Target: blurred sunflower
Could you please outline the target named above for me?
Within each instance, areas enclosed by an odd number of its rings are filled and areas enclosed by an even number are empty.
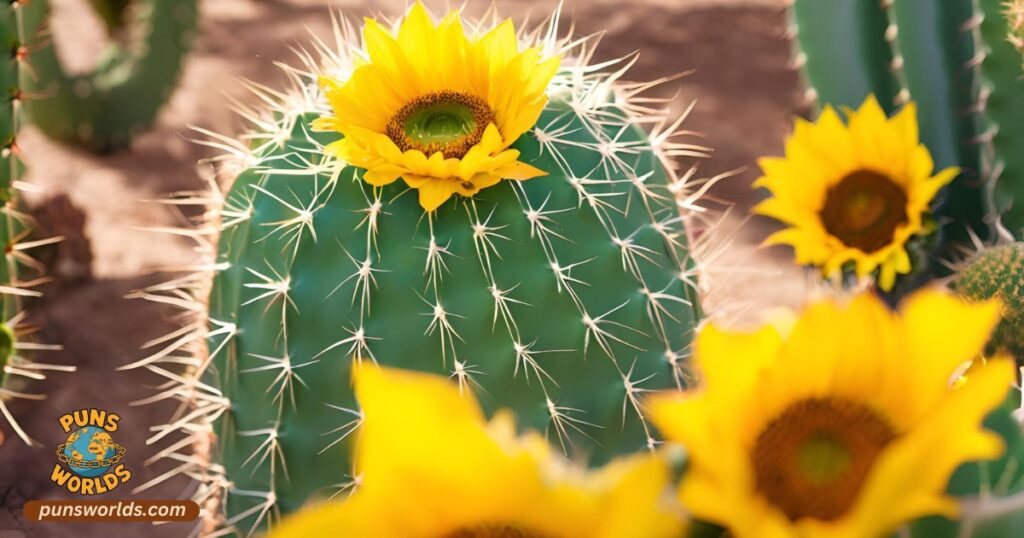
[[[351,538],[667,538],[681,536],[682,521],[661,505],[668,487],[667,470],[662,462],[649,454],[616,461],[591,474],[569,466],[553,454],[544,440],[535,435],[517,437],[511,416],[499,413],[488,425],[474,399],[443,378],[412,372],[365,366],[357,370],[355,391],[364,414],[355,456],[362,483],[347,500],[316,505],[286,521],[270,535],[274,538],[321,536],[343,536]]]
[[[944,492],[952,472],[965,461],[996,458],[1004,449],[999,436],[982,428],[983,417],[1003,401],[1014,379],[1013,363],[1000,357],[974,368],[967,383],[950,383],[961,364],[979,355],[998,318],[999,305],[993,301],[972,305],[933,290],[912,295],[895,314],[873,295],[862,294],[844,306],[824,302],[808,307],[786,337],[769,326],[752,333],[730,333],[710,324],[698,336],[695,358],[703,379],[702,386],[683,394],[656,395],[648,402],[654,421],[668,439],[684,444],[691,457],[680,487],[680,499],[695,517],[727,526],[735,538],[832,537],[866,538],[886,535],[904,522],[932,514],[956,517],[959,505]]]
[[[508,19],[480,37],[467,36],[457,11],[450,12],[436,26],[422,3],[415,3],[394,35],[372,19],[367,20],[362,34],[368,59],[344,81],[324,76],[319,79],[334,114],[317,119],[312,126],[315,130],[340,132],[344,138],[327,146],[326,151],[357,167],[365,168],[364,180],[375,186],[384,186],[402,178],[410,188],[418,189],[420,205],[431,212],[455,194],[469,196],[504,179],[526,180],[546,173],[518,160],[519,151],[508,147],[536,123],[547,101],[546,90],[560,63],[560,57],[544,58],[539,48],[519,49],[515,28]]]
[[[768,189],[772,196],[755,207],[755,212],[774,218],[790,226],[768,237],[766,244],[788,244],[794,248],[797,263],[819,266],[826,277],[834,275],[850,262],[859,278],[878,270],[878,286],[885,291],[892,288],[896,275],[911,272],[911,262],[905,246],[911,236],[929,233],[931,227],[924,218],[936,193],[959,173],[956,167],[947,168],[933,175],[934,164],[928,149],[919,141],[916,107],[912,102],[891,118],[887,118],[874,96],[870,96],[857,111],[847,111],[848,124],[844,124],[834,109],[826,106],[816,124],[797,118],[793,135],[787,140],[784,158],[763,158],[758,161],[764,175],[753,184]]]

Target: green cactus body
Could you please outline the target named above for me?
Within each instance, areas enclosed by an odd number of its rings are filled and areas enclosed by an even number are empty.
[[[857,108],[869,93],[874,93],[882,107],[888,112],[892,112],[898,103],[900,84],[892,68],[893,51],[887,40],[888,17],[880,2],[849,1],[827,2],[798,0],[792,4],[791,22],[799,31],[801,63],[817,103]]]
[[[220,498],[224,532],[251,532],[266,524],[269,514],[292,512],[313,497],[327,497],[359,481],[349,466],[350,438],[361,418],[350,385],[350,370],[356,360],[443,374],[475,394],[489,414],[504,407],[516,412],[521,427],[542,431],[568,454],[598,464],[618,454],[652,447],[657,442],[639,401],[645,391],[684,386],[691,333],[700,316],[694,284],[696,270],[681,208],[696,202],[696,193],[677,201],[693,173],[677,177],[669,164],[673,155],[698,155],[703,149],[674,140],[678,125],[661,106],[633,97],[650,86],[619,83],[620,72],[605,73],[584,65],[562,69],[548,88],[550,100],[535,127],[514,144],[522,161],[549,174],[523,182],[506,180],[469,198],[455,197],[428,215],[401,181],[378,189],[362,181],[363,171],[324,155],[323,147],[339,138],[337,133],[310,133],[309,124],[327,111],[314,81],[307,80],[270,115],[252,115],[262,130],[233,145],[220,136],[211,145],[236,148],[243,165],[219,209],[217,256],[200,267],[214,273],[212,291],[201,274],[143,291],[143,296],[201,311],[208,296],[206,313],[167,340],[170,346],[128,367],[146,366],[178,381],[167,393],[193,402],[192,414],[161,429],[153,441],[182,431],[191,438],[212,431],[217,439],[198,499]],[[207,344],[190,362],[195,368],[187,382],[161,365],[176,362],[201,337]],[[592,42],[584,39],[562,54],[566,58],[586,53]],[[567,43],[549,38],[544,50],[560,50]]]
[[[993,335],[991,345],[993,349],[1003,349],[1013,354],[1020,363],[1024,363],[1024,244],[1019,242],[983,249],[959,270],[952,287],[965,297],[975,300],[998,298],[1003,302],[1004,308],[1002,320]]]
[[[943,239],[938,255],[948,257],[952,251],[948,245],[967,243],[972,233],[983,238],[991,237],[991,224],[1000,209],[1008,226],[1016,233],[1021,226],[1013,201],[1024,180],[1020,175],[1021,122],[1013,120],[1021,116],[1024,94],[1021,90],[1020,57],[1007,38],[1008,27],[1000,0],[954,0],[939,2],[924,0],[896,0],[885,2],[795,0],[793,9],[797,35],[807,80],[822,105],[849,106],[858,104],[872,92],[891,110],[909,99],[916,101],[922,139],[931,152],[937,168],[957,165],[962,172],[941,198],[937,219],[943,224]],[[933,264],[932,271],[942,272],[939,264]],[[842,32],[856,34],[841,40]],[[860,44],[848,50],[846,42]]]
[[[383,364],[450,375],[478,396],[489,411],[505,407],[515,410],[522,425],[551,433],[568,451],[582,453],[595,462],[654,442],[635,399],[642,391],[675,386],[681,357],[697,315],[678,268],[685,257],[678,214],[653,151],[646,148],[620,155],[624,163],[602,158],[595,146],[608,139],[636,149],[648,144],[645,134],[621,118],[621,125],[591,133],[563,102],[553,102],[539,124],[568,135],[560,142],[542,142],[528,134],[516,144],[525,161],[552,175],[520,184],[509,182],[484,191],[471,201],[451,202],[427,217],[414,197],[395,184],[375,193],[361,181],[359,170],[346,168],[334,179],[311,171],[304,162],[317,160],[318,147],[337,135],[306,136],[306,127],[315,115],[301,115],[287,143],[265,155],[270,168],[245,171],[227,196],[228,205],[250,204],[252,217],[223,231],[218,261],[227,267],[217,275],[210,298],[214,383],[232,403],[219,426],[220,458],[233,485],[242,490],[273,492],[281,510],[294,511],[310,496],[346,481],[344,438],[356,407],[348,382],[352,360],[373,360]],[[252,508],[253,499],[229,495],[228,518]],[[318,453],[333,465],[309,465],[308,456]],[[644,181],[641,191],[630,179]]]
[[[0,420],[5,420],[24,442],[33,444],[32,440],[19,424],[4,402],[12,398],[41,399],[42,395],[30,393],[27,385],[31,380],[43,378],[46,370],[74,370],[69,367],[41,364],[26,357],[26,352],[53,348],[30,341],[29,337],[19,336],[19,326],[24,318],[22,301],[26,298],[42,295],[31,288],[42,281],[42,266],[28,255],[32,247],[53,241],[25,241],[33,231],[33,218],[22,212],[16,183],[23,176],[25,168],[20,159],[17,137],[22,120],[21,113],[24,83],[30,76],[26,69],[24,51],[29,44],[25,37],[32,13],[27,7],[14,1],[0,4],[0,42],[9,55],[0,62],[0,84],[4,89],[0,104],[0,182],[0,234],[4,247],[4,259],[0,266],[0,394]]]
[[[0,64],[0,82],[7,91],[0,107],[0,132],[3,142],[3,149],[0,156],[0,195],[3,199],[4,214],[0,221],[0,229],[5,245],[11,244],[17,228],[17,221],[12,218],[13,200],[12,182],[20,177],[22,166],[14,149],[18,128],[17,105],[12,95],[20,88],[21,67],[15,53],[10,53]],[[6,51],[17,51],[22,44],[17,11],[9,4],[2,4],[0,8],[0,35]],[[6,368],[11,359],[13,347],[13,333],[6,325],[0,330],[5,340],[11,341],[11,345],[4,346],[4,352],[0,358],[0,407],[9,388],[10,379]],[[4,321],[16,315],[19,309],[19,296],[3,293],[0,297]],[[5,261],[0,266],[0,280],[5,286],[9,286],[12,278],[16,275],[16,263],[5,255]]]
[[[104,53],[98,66],[90,74],[74,75],[65,72],[53,47],[40,47],[33,50],[30,57],[36,76],[26,80],[26,90],[46,97],[26,104],[33,123],[51,138],[101,152],[127,146],[133,135],[151,125],[163,103],[170,97],[179,76],[184,58],[197,27],[198,13],[196,0],[135,0],[126,6],[124,2],[94,2],[109,29],[116,30],[118,24],[129,30],[127,43],[112,43]],[[38,31],[44,27],[49,8],[47,0],[35,0],[29,6],[35,15],[29,28]]]

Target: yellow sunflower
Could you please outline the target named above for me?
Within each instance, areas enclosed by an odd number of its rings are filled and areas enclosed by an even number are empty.
[[[287,520],[270,535],[274,538],[337,536],[352,538],[664,538],[681,536],[681,523],[664,494],[668,492],[667,470],[662,462],[649,454],[621,460],[589,474],[558,459],[538,435],[517,436],[510,415],[500,413],[488,424],[472,396],[440,377],[367,365],[357,370],[355,391],[364,414],[355,456],[362,483],[348,499],[311,507]]]
[[[957,516],[958,504],[944,492],[952,472],[964,462],[998,457],[1004,449],[999,436],[982,428],[983,417],[1003,401],[1014,380],[1013,362],[1000,356],[973,370],[968,383],[950,383],[961,364],[979,355],[1000,316],[996,301],[972,305],[930,289],[911,296],[896,314],[873,295],[862,294],[845,305],[823,302],[806,309],[786,337],[769,326],[753,333],[730,333],[709,324],[698,336],[695,359],[702,376],[701,386],[686,393],[656,395],[648,402],[652,418],[668,439],[684,444],[691,458],[678,495],[694,517],[727,526],[735,538],[868,538],[886,535],[903,523],[927,515]]]
[[[457,11],[450,12],[436,25],[423,5],[417,1],[394,34],[368,18],[362,34],[368,60],[357,66],[346,81],[323,76],[319,80],[334,113],[313,122],[314,130],[340,132],[345,138],[327,146],[326,151],[365,171],[364,180],[375,186],[384,186],[402,178],[409,187],[419,190],[420,205],[432,212],[455,193],[468,197],[504,179],[526,180],[546,173],[518,160],[519,152],[508,147],[535,124],[547,102],[546,90],[560,63],[560,57],[545,58],[538,47],[520,51],[514,26],[507,19],[482,36],[467,35]]]
[[[912,263],[904,245],[911,237],[930,231],[923,218],[937,192],[959,173],[956,167],[947,168],[933,175],[934,164],[929,151],[919,140],[915,104],[909,103],[889,120],[875,98],[871,95],[857,111],[847,110],[848,124],[844,124],[834,109],[826,106],[816,124],[797,118],[793,135],[787,140],[784,158],[764,158],[758,161],[764,175],[753,184],[770,190],[772,196],[755,207],[755,212],[772,217],[791,226],[768,237],[766,244],[788,244],[794,248],[797,262],[821,267],[825,276],[833,276],[851,261],[858,278],[879,269],[878,284],[884,290],[891,289],[897,273],[909,273]]]

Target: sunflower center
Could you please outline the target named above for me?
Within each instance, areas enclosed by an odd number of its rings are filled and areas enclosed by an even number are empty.
[[[442,91],[421,96],[406,104],[392,117],[386,128],[386,134],[402,151],[419,150],[428,156],[441,151],[446,158],[462,158],[472,147],[480,142],[487,126],[495,121],[495,115],[487,103],[478,97],[460,92]]]
[[[509,525],[479,525],[481,526],[465,527],[445,535],[441,538],[551,538],[546,535],[522,529],[518,527]]]
[[[878,250],[891,242],[899,225],[907,222],[906,208],[907,198],[905,191],[884,175],[868,170],[859,170],[848,175],[828,191],[820,216],[827,231],[848,246],[870,253]]]
[[[828,521],[840,518],[852,507],[879,454],[896,437],[896,433],[885,418],[866,405],[853,401],[834,398],[810,398],[793,403],[763,429],[757,438],[751,457],[754,466],[757,490],[772,504],[794,521],[806,517]]]

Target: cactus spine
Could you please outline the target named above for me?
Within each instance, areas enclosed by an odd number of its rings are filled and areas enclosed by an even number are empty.
[[[125,32],[127,41],[123,43],[113,42],[104,53],[100,63],[90,74],[72,75],[65,72],[52,46],[35,48],[31,54],[31,62],[37,75],[26,80],[26,90],[46,98],[26,104],[31,120],[51,138],[101,152],[127,146],[133,135],[152,125],[161,106],[170,96],[179,76],[184,58],[196,29],[198,17],[196,0],[136,0],[129,3],[118,1],[93,2],[111,32]],[[29,28],[44,28],[49,8],[47,0],[34,0],[30,6],[35,16]]]
[[[1020,76],[1020,56],[1007,38],[1008,26],[1001,0],[953,0],[946,2],[915,0],[816,2],[812,0],[794,0],[792,12],[804,72],[811,90],[808,94],[823,105],[856,106],[872,92],[890,112],[911,99],[917,102],[921,137],[935,159],[936,168],[958,165],[963,172],[947,191],[938,211],[945,244],[966,243],[972,233],[984,238],[992,236],[991,225],[999,213],[1009,229],[1018,234],[1024,225],[1024,203],[1014,203],[1024,185],[1024,160],[1019,149],[1024,142],[1024,128],[1018,120],[1024,106],[1024,81]],[[951,252],[947,245],[937,253],[946,257]]]
[[[218,440],[199,499],[223,498],[221,527],[246,533],[265,525],[269,514],[294,511],[312,496],[328,496],[359,481],[353,471],[337,464],[348,460],[346,438],[359,424],[360,414],[349,385],[350,365],[359,360],[449,375],[488,409],[513,408],[524,427],[544,431],[567,452],[599,463],[623,452],[652,447],[656,441],[638,400],[642,392],[685,385],[689,336],[700,316],[695,288],[696,269],[681,207],[693,207],[692,170],[679,177],[672,164],[673,156],[699,156],[704,150],[675,139],[682,118],[673,119],[661,104],[636,96],[654,84],[621,83],[628,58],[597,69],[586,64],[597,38],[556,39],[557,14],[546,28],[524,39],[571,59],[548,88],[550,100],[535,128],[514,143],[523,161],[550,174],[527,182],[504,182],[468,199],[452,199],[431,215],[423,212],[414,196],[395,183],[376,190],[362,181],[362,172],[322,153],[338,134],[309,132],[309,122],[328,110],[314,81],[317,73],[348,64],[350,52],[319,47],[324,60],[303,59],[309,69],[290,71],[299,82],[288,97],[267,89],[263,96],[280,104],[270,113],[255,112],[250,118],[259,130],[238,143],[215,135],[210,145],[232,149],[241,170],[217,211],[220,226],[193,232],[200,240],[219,232],[216,260],[199,265],[214,276],[211,292],[202,273],[141,292],[144,297],[186,306],[197,314],[194,322],[168,339],[170,346],[127,367],[148,367],[177,381],[178,388],[164,394],[192,402],[189,419],[169,424],[156,437],[185,433],[178,446],[213,432]],[[167,372],[164,364],[177,362],[202,337],[207,343],[189,362],[194,367],[188,380]]]
[[[32,242],[26,241],[33,229],[33,219],[21,211],[17,184],[24,172],[17,141],[24,95],[23,85],[30,76],[26,71],[26,51],[29,45],[26,36],[27,18],[25,5],[15,1],[0,4],[0,42],[8,54],[0,63],[0,84],[5,90],[0,101],[0,200],[0,234],[4,247],[4,259],[0,266],[0,368],[0,422],[6,422],[22,441],[30,445],[35,444],[26,431],[22,428],[5,402],[14,399],[38,400],[44,397],[40,394],[34,394],[28,385],[34,380],[44,379],[47,370],[72,371],[73,367],[44,364],[31,360],[27,353],[56,348],[32,341],[28,333],[32,331],[24,322],[23,299],[42,295],[31,288],[46,280],[42,277],[43,267],[28,255],[30,249],[59,239]]]

